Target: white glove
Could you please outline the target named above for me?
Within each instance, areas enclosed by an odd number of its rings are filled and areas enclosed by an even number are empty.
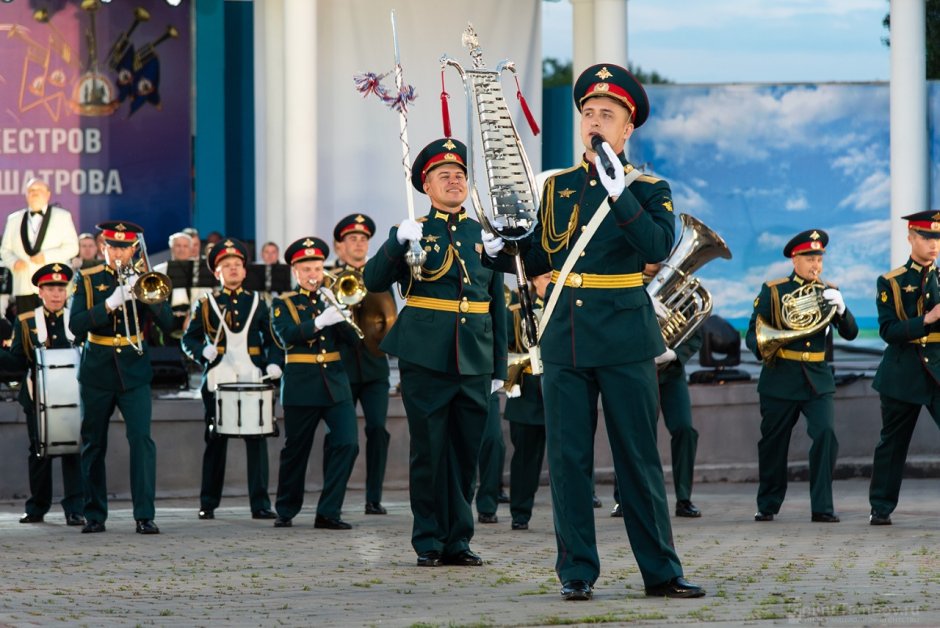
[[[415,220],[409,219],[403,219],[398,227],[397,234],[397,239],[400,244],[404,244],[408,241],[418,241],[422,238],[423,232],[423,225]]]
[[[599,156],[595,156],[595,164],[598,172],[598,176],[602,184],[606,189],[610,197],[617,197],[625,190],[625,176],[624,169],[619,158],[608,143],[604,141],[602,148],[609,158],[614,168],[614,178],[612,179],[608,176],[601,163]]]
[[[341,312],[335,307],[329,307],[314,319],[315,325],[317,329],[323,329],[329,326],[345,321],[345,318]]]
[[[276,364],[268,364],[265,371],[267,376],[271,379],[279,379],[282,375],[282,369]]]
[[[128,290],[132,290],[138,281],[140,276],[137,273],[131,274],[127,277],[127,283],[126,283]]]
[[[823,296],[832,306],[836,307],[838,315],[844,314],[846,307],[843,297],[838,289],[828,288],[823,291]]]
[[[651,299],[654,310],[658,318],[663,319],[668,319],[671,315],[671,311],[662,303],[658,297],[652,297]]]
[[[493,379],[491,383],[491,394],[494,394],[504,386],[504,380],[498,379]]]
[[[674,350],[668,348],[664,353],[654,358],[654,363],[657,365],[665,364],[676,360],[677,356]]]
[[[216,346],[211,344],[204,347],[202,351],[202,357],[209,363],[213,362],[218,356],[219,352]]]
[[[113,311],[121,307],[122,303],[123,303],[131,298],[129,291],[126,287],[117,286],[112,294],[108,296],[105,302],[108,308]]]
[[[500,237],[483,229],[481,232],[483,247],[487,255],[492,258],[496,258],[498,254],[503,248],[505,244],[504,240]]]
[[[521,397],[522,393],[521,388],[518,384],[514,384],[516,385],[511,386],[509,390],[506,391],[507,398],[516,398]]]

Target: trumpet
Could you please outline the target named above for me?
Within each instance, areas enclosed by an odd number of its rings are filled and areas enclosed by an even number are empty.
[[[346,323],[350,325],[360,340],[364,338],[364,333],[354,320],[346,304],[340,302],[337,296],[332,289],[311,279],[309,282],[330,306],[336,308],[342,315]],[[324,274],[328,277],[336,277],[325,271]],[[334,285],[337,283],[334,279]]]

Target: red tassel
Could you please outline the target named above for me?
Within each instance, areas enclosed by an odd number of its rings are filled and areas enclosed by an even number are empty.
[[[533,133],[536,137],[540,132],[540,129],[533,116],[521,91],[521,89],[517,76],[515,80],[517,84],[517,97],[519,100],[525,117]]]
[[[451,127],[448,104],[449,94],[445,91],[444,77],[444,73],[443,69],[441,75],[442,89],[440,99],[441,99],[441,103],[443,127],[444,136],[450,138],[451,136]]]

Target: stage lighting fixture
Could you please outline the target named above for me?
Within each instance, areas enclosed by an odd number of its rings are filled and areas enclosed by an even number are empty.
[[[169,5],[175,7],[180,5],[182,0],[166,0]]]

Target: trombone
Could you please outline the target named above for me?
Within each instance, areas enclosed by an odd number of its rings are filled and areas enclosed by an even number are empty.
[[[355,321],[349,309],[350,306],[357,304],[365,297],[366,290],[360,274],[356,271],[349,270],[336,275],[324,270],[324,276],[331,280],[331,286],[328,287],[311,279],[308,281],[330,306],[336,308],[342,315],[346,323],[350,325],[360,340],[365,337],[362,330]],[[354,300],[353,295],[361,291],[362,295]],[[358,287],[354,284],[358,281]]]
[[[131,275],[138,275],[137,280],[131,289],[131,312],[138,338],[134,342],[130,329],[127,301],[123,301],[121,307],[123,315],[125,335],[133,348],[139,355],[143,354],[143,337],[141,332],[140,321],[137,305],[138,300],[148,305],[162,303],[168,298],[172,290],[172,283],[168,276],[152,270],[143,234],[139,234],[140,258],[137,262],[125,266],[117,259],[115,263],[117,280],[119,289],[125,290]]]

